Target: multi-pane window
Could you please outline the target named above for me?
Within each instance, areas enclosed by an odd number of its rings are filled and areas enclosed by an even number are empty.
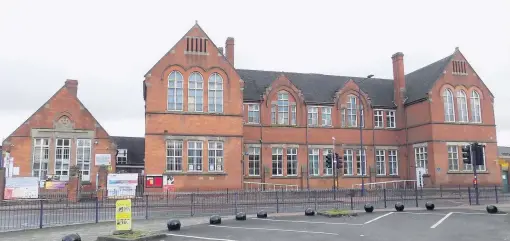
[[[468,122],[468,114],[467,97],[465,92],[461,90],[457,91],[457,103],[459,119],[459,122]]]
[[[182,157],[183,149],[183,143],[182,141],[174,140],[168,140],[166,143],[166,170],[170,172],[181,171],[182,171],[182,165],[183,155]]]
[[[389,110],[387,111],[386,112],[386,120],[387,128],[395,128],[396,126],[395,116],[396,112],[393,110]]]
[[[347,175],[353,175],[353,150],[351,149],[344,149],[344,159],[345,157],[344,164],[344,174]]]
[[[448,159],[449,171],[458,171],[459,169],[458,147],[459,146],[453,145],[449,145],[447,146],[448,154]]]
[[[260,108],[259,104],[248,104],[248,123],[252,123],[257,124],[260,122]]]
[[[322,119],[322,126],[332,126],[332,115],[331,117],[332,111],[332,107],[322,107],[321,113]]]
[[[77,150],[76,148],[77,154],[77,165],[80,170],[81,174],[81,177],[83,181],[90,181],[91,153],[92,145],[92,141],[89,139],[78,139],[77,142]]]
[[[183,109],[183,77],[181,73],[177,71],[173,71],[168,77],[168,98],[167,109],[170,111],[182,111]]]
[[[259,176],[260,174],[260,147],[249,147],[248,150],[248,164],[249,168],[248,175],[251,176]]]
[[[472,122],[476,123],[480,123],[482,122],[481,115],[481,109],[480,96],[478,92],[473,90],[471,94],[471,116]]]
[[[318,124],[318,107],[308,107],[308,125],[311,126],[317,126]]]
[[[61,178],[69,175],[69,168],[71,157],[70,152],[71,154],[71,139],[57,139],[56,141],[55,152],[55,175],[60,177]]]
[[[375,128],[383,128],[384,126],[383,110],[375,110],[374,113],[374,124]]]
[[[356,127],[357,125],[357,106],[356,104],[357,100],[355,96],[350,96],[348,97],[347,108],[347,126],[350,127]]]
[[[276,120],[276,105],[272,105],[271,110],[271,122],[272,124],[276,124],[277,123]]]
[[[193,112],[202,112],[203,110],[203,78],[201,74],[197,72],[193,72],[190,76],[189,78],[188,85],[188,111]]]
[[[224,171],[224,163],[223,161],[224,159],[223,154],[224,156],[223,147],[223,142],[219,141],[209,141],[208,144],[208,157],[209,171],[220,172]]]
[[[392,175],[398,175],[398,155],[397,150],[388,150],[389,164],[389,174]]]
[[[313,148],[309,149],[309,175],[312,176],[318,176],[319,174],[319,149],[317,148]]]
[[[357,171],[357,175],[367,175],[366,170],[366,164],[367,166],[366,159],[366,152],[364,148],[361,153],[360,155],[360,151],[359,148],[356,152],[356,157],[357,165],[356,163]]]
[[[289,100],[289,93],[285,91],[281,91],[277,93],[277,102],[272,104],[271,109],[271,123],[281,125],[296,125],[296,108],[295,103],[291,103]],[[291,118],[289,119],[289,114]]]
[[[296,125],[296,105],[292,105],[291,108],[291,125]]]
[[[203,142],[201,141],[188,141],[188,171],[202,171],[203,159],[202,161],[203,155]]]
[[[455,116],[454,99],[453,95],[450,89],[445,89],[445,90],[443,93],[444,110],[445,118],[445,122],[454,122],[455,120]]]
[[[287,175],[290,176],[296,176],[297,174],[298,162],[297,157],[297,153],[298,149],[296,148],[288,148],[286,149],[287,159]]]
[[[282,176],[283,174],[283,148],[272,148],[272,175],[275,176]]]
[[[323,152],[323,174],[326,175],[332,175],[333,173],[333,169],[334,161],[333,163],[334,158],[333,151],[332,149],[324,149]],[[330,168],[326,167],[326,158],[328,154],[331,154],[332,162],[332,167]]]
[[[48,173],[49,153],[50,144],[50,140],[47,138],[36,138],[38,139],[34,139],[33,154],[32,175],[33,177],[37,177],[41,180],[45,179]]]
[[[126,165],[127,163],[127,149],[118,149],[118,153],[116,159],[116,164],[119,165]]]
[[[425,172],[428,173],[428,162],[427,151],[427,147],[415,147],[415,161],[416,167],[420,167],[425,168]]]
[[[376,150],[376,175],[386,175],[385,154],[385,150]]]
[[[209,78],[208,83],[208,112],[215,113],[222,113],[223,111],[223,80],[221,76],[217,73],[213,73]]]

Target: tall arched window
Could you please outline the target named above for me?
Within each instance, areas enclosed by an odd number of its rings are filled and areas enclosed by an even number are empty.
[[[281,125],[296,125],[296,103],[289,100],[289,93],[286,91],[279,91],[277,94],[277,100],[271,103],[271,123]]]
[[[457,90],[457,105],[459,118],[459,122],[468,122],[468,113],[467,98],[466,94],[463,90],[459,90],[458,92]]]
[[[213,73],[209,78],[208,83],[208,111],[211,112],[218,113],[222,113],[223,111],[223,80],[221,76],[217,73]]]
[[[482,122],[481,115],[481,107],[480,96],[478,92],[474,90],[473,90],[471,94],[471,108],[472,122],[476,123],[480,123]]]
[[[173,71],[168,77],[168,90],[167,109],[171,111],[182,111],[183,109],[183,77],[181,73],[177,71]]]
[[[193,72],[190,76],[189,78],[188,85],[188,111],[193,112],[202,112],[203,110],[203,78],[201,74],[197,72]]]
[[[350,127],[356,127],[357,125],[357,98],[354,96],[350,95],[348,98],[347,105],[347,126]]]
[[[454,122],[455,120],[455,116],[454,99],[453,95],[450,89],[445,89],[444,93],[443,91],[444,110],[445,118],[445,122]]]

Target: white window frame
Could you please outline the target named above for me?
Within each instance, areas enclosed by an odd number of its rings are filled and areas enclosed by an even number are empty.
[[[59,177],[60,179],[58,180],[68,180],[71,161],[72,139],[68,138],[57,138],[55,142],[55,176]],[[63,141],[61,142],[63,143],[59,144],[59,140]],[[66,145],[65,141],[68,141],[68,145]],[[67,165],[67,168],[64,167]],[[60,154],[59,156],[59,152],[60,150]],[[61,178],[64,177],[64,179]]]
[[[288,125],[290,124],[289,119],[290,121],[290,108],[289,93],[285,91],[281,91],[277,93],[277,124],[282,125]]]
[[[211,113],[223,113],[223,79],[221,75],[215,72],[209,77],[208,82],[208,112]]]
[[[224,143],[221,141],[208,141],[208,156],[209,172],[224,172]]]
[[[253,104],[251,103],[246,105],[248,105],[248,123],[251,124],[259,124],[260,122],[260,105],[258,104]]]
[[[347,120],[347,126],[350,127],[355,127],[359,126],[357,124],[358,119],[357,118],[357,99],[355,96],[351,95],[348,96],[347,107],[347,116],[346,114]]]
[[[470,96],[471,102],[471,121],[474,123],[482,123],[481,108],[481,100],[480,95],[477,90],[473,90],[471,93],[471,98]]]
[[[188,172],[202,172],[203,170],[203,141],[189,141],[187,142],[188,160]]]
[[[366,168],[367,164],[366,157],[366,149],[362,149],[364,150],[361,152],[361,158],[360,158],[360,149],[357,149],[356,152],[356,169],[357,175],[360,175],[367,176]],[[362,167],[361,163],[362,159],[363,157],[363,167]],[[364,169],[362,171],[361,168],[363,168]]]
[[[309,156],[309,161],[308,165],[309,171],[309,176],[319,176],[319,148],[309,148],[308,154]]]
[[[374,127],[377,128],[384,128],[384,110],[374,110]]]
[[[458,117],[458,121],[464,123],[469,122],[468,106],[467,101],[467,97],[466,93],[462,90],[458,90],[457,93],[457,99]]]
[[[334,158],[335,158],[333,153],[333,149],[329,148],[325,149],[323,149],[322,161],[323,165],[323,175],[325,176],[329,176],[333,175]],[[332,166],[331,168],[327,168],[326,165],[326,158],[329,153],[333,154],[332,155]]]
[[[203,76],[198,72],[194,72],[192,73],[191,73],[188,79],[188,112],[203,112],[204,106],[204,88],[203,90],[204,85]]]
[[[167,102],[167,110],[170,111],[183,111],[184,96],[183,94],[184,90],[183,85],[184,79],[182,74],[178,71],[173,71],[169,74],[168,79]],[[180,96],[180,101],[179,99]]]
[[[308,109],[308,126],[318,126],[319,111],[319,107],[315,106],[310,106],[306,109]]]
[[[396,128],[396,111],[394,110],[387,110],[386,113],[386,120],[387,128]]]
[[[394,149],[395,150],[388,150],[388,155],[389,171],[389,175],[394,176],[398,175],[398,150]]]
[[[332,107],[322,107],[321,110],[322,127],[323,126],[332,126]]]
[[[248,175],[251,176],[260,176],[260,170],[261,162],[260,164],[261,149],[260,147],[256,147],[250,146],[252,147],[248,147]]]
[[[455,122],[455,106],[453,92],[449,89],[448,88],[443,91],[443,92],[444,114],[445,122]]]
[[[354,172],[353,157],[353,149],[344,149],[344,167],[343,165],[344,171],[344,175],[348,176],[352,176]]]
[[[457,145],[447,145],[448,164],[448,171],[459,171],[459,153],[458,149],[459,149]]]
[[[183,170],[183,141],[179,140],[167,140],[166,143],[166,172],[182,172]]]
[[[384,150],[379,149],[377,150],[376,151],[376,175],[382,176],[386,175],[386,159],[385,161],[386,151]]]
[[[298,148],[294,147],[288,147],[290,148],[286,148],[286,152],[287,168],[287,176],[297,176],[298,172]]]
[[[427,146],[419,146],[421,147],[416,147],[414,148],[415,154],[415,166],[418,167],[424,167],[425,169],[425,174],[429,173],[428,172],[428,150]]]
[[[116,159],[116,164],[119,165],[126,165],[128,162],[128,156],[127,149],[118,149],[118,153]]]
[[[271,167],[272,172],[272,176],[283,176],[283,148],[279,147],[273,147],[272,150],[272,169]]]
[[[76,146],[77,146],[76,151],[76,164],[78,167],[81,173],[81,180],[84,181],[90,181],[91,174],[92,154],[92,140],[90,139],[77,139]]]
[[[32,176],[37,177],[41,180],[44,180],[48,174],[50,158],[50,138],[34,138],[33,141],[32,166]],[[35,163],[38,163],[39,167],[35,168]]]

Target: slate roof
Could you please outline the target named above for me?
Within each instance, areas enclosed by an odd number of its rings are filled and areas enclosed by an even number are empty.
[[[498,157],[503,157],[510,158],[510,147],[502,146],[498,146]]]
[[[117,146],[118,149],[127,149],[127,154],[128,164],[126,165],[144,165],[145,145],[145,141],[144,137],[129,137],[115,136],[110,137],[112,138]]]

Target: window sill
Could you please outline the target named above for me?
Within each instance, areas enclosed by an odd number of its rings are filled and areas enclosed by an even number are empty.
[[[257,176],[244,176],[244,179],[261,179],[261,176],[259,175]]]
[[[165,172],[164,175],[169,175],[186,176],[201,176],[199,175],[208,176],[224,176],[228,174],[224,172]]]
[[[246,124],[244,125],[256,126],[260,126],[260,123],[252,123],[248,122],[243,124]]]
[[[472,171],[448,171],[447,174],[469,174],[474,175],[474,172]],[[487,171],[477,171],[477,174],[491,174]]]
[[[333,175],[325,175],[321,176],[310,176],[311,179],[332,179],[334,178]]]
[[[290,125],[276,124],[271,124],[270,127],[299,127],[296,125]]]
[[[297,176],[272,176],[269,178],[274,179],[297,179],[301,177]]]
[[[364,175],[366,176],[356,175],[342,175],[343,178],[360,178],[365,177],[363,178],[368,178],[371,176]]]
[[[400,176],[398,175],[376,175],[376,178],[400,178]]]

